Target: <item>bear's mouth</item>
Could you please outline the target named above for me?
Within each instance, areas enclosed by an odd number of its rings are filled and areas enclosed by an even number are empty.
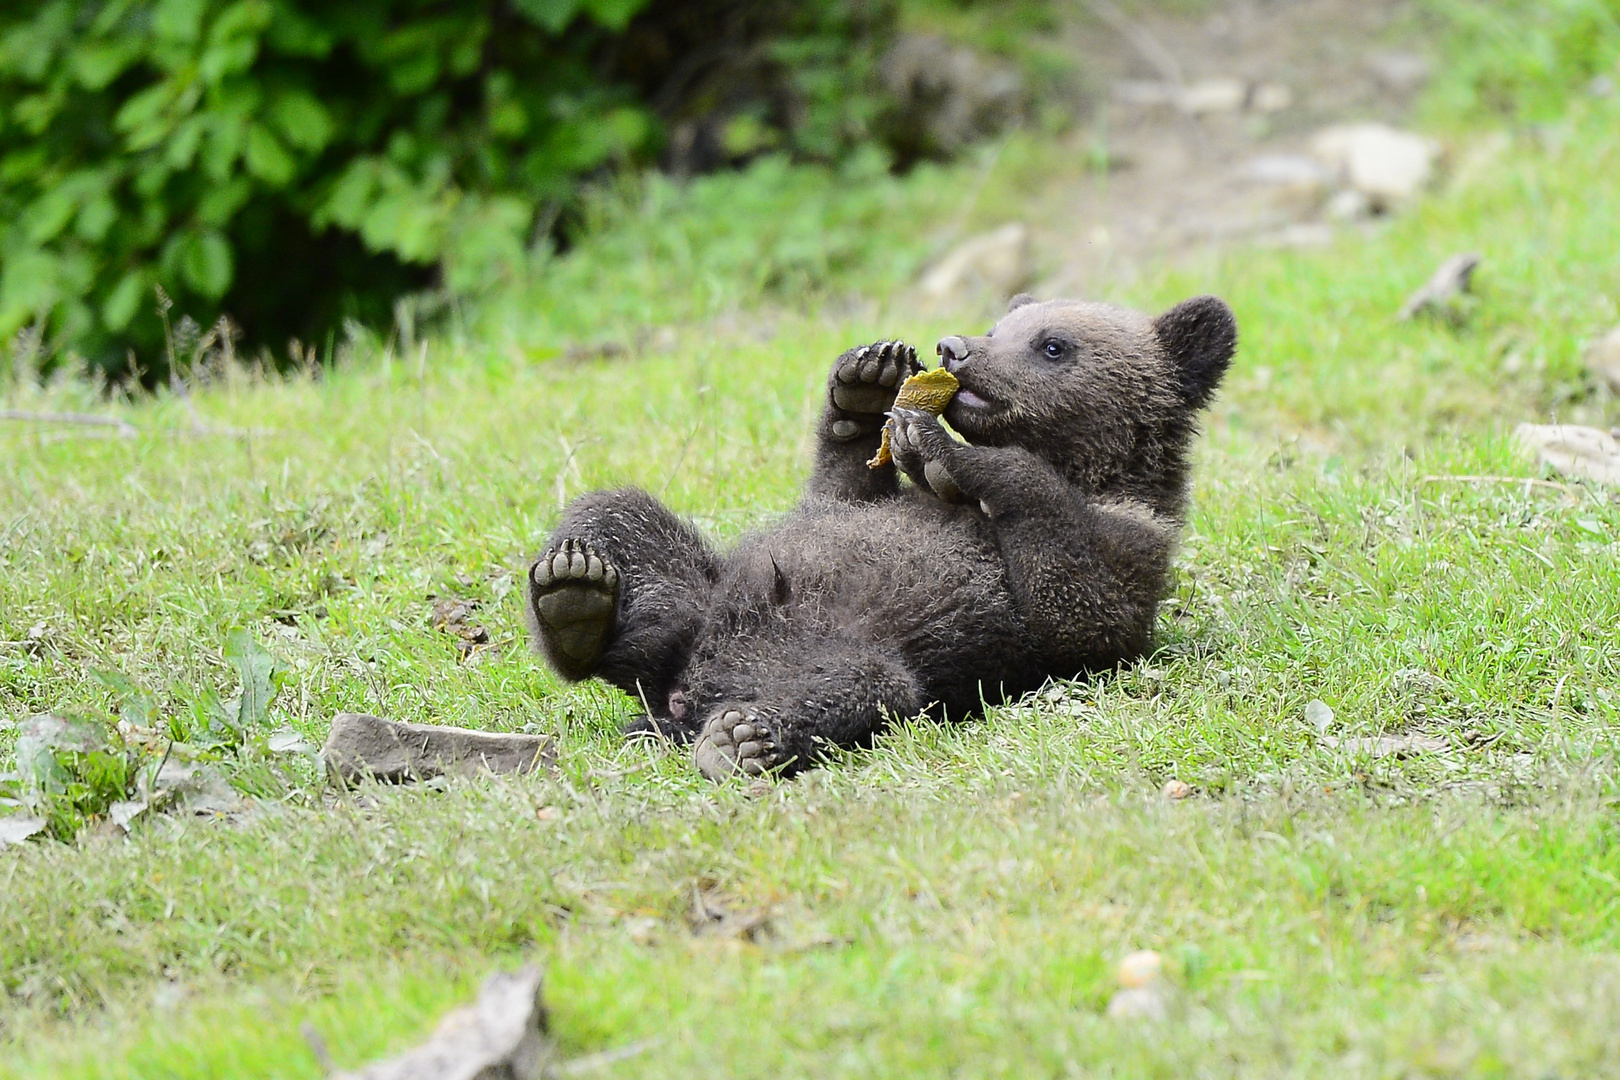
[[[990,401],[966,387],[961,387],[953,397],[953,403],[972,409],[980,409],[987,408],[991,405]]]

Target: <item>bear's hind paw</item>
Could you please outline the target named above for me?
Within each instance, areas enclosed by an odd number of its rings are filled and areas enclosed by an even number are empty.
[[[541,556],[531,568],[529,598],[536,627],[561,671],[570,678],[585,678],[604,654],[613,630],[620,578],[618,568],[582,541],[566,540]]]
[[[755,712],[735,707],[725,707],[711,717],[697,737],[693,752],[695,765],[706,778],[718,783],[739,772],[753,776],[758,776],[783,764],[780,749],[769,726]]]

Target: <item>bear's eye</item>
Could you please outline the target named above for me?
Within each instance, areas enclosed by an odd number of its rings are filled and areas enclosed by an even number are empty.
[[[1049,339],[1043,345],[1041,350],[1044,356],[1049,359],[1056,360],[1061,359],[1065,352],[1063,344],[1056,340]]]

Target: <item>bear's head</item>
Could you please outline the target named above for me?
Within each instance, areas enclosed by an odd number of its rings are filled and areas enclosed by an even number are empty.
[[[1229,364],[1236,348],[1236,323],[1230,308],[1218,298],[1205,296],[1187,300],[1156,318],[1108,304],[1063,300],[1041,302],[1024,294],[1012,299],[1008,313],[983,337],[946,336],[937,346],[943,364],[962,384],[943,415],[948,423],[974,446],[1021,446],[1046,460],[1087,493],[1143,501],[1156,512],[1179,517],[1184,499],[1187,451],[1197,428],[1197,413],[1207,404]]]

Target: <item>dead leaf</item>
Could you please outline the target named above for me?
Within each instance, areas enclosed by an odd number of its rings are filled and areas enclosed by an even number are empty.
[[[1398,319],[1409,320],[1421,313],[1440,313],[1451,301],[1470,291],[1472,275],[1482,260],[1478,254],[1470,253],[1451,256],[1440,266],[1426,283],[1409,298],[1399,313]]]
[[[703,936],[730,938],[757,942],[769,933],[770,910],[766,907],[747,911],[735,911],[730,908],[727,897],[717,890],[694,887],[692,908],[689,917],[694,933]]]
[[[131,822],[149,809],[151,804],[149,800],[143,799],[118,801],[111,804],[108,811],[108,816],[113,825],[128,832]]]
[[[471,621],[471,617],[480,605],[478,600],[445,596],[434,603],[431,619],[434,628],[455,637],[458,654],[462,660],[470,659],[483,647],[489,646],[491,638],[486,628]]]
[[[46,821],[40,818],[23,814],[14,814],[0,818],[0,848],[11,845],[21,845],[34,836],[44,831],[48,826]]]

